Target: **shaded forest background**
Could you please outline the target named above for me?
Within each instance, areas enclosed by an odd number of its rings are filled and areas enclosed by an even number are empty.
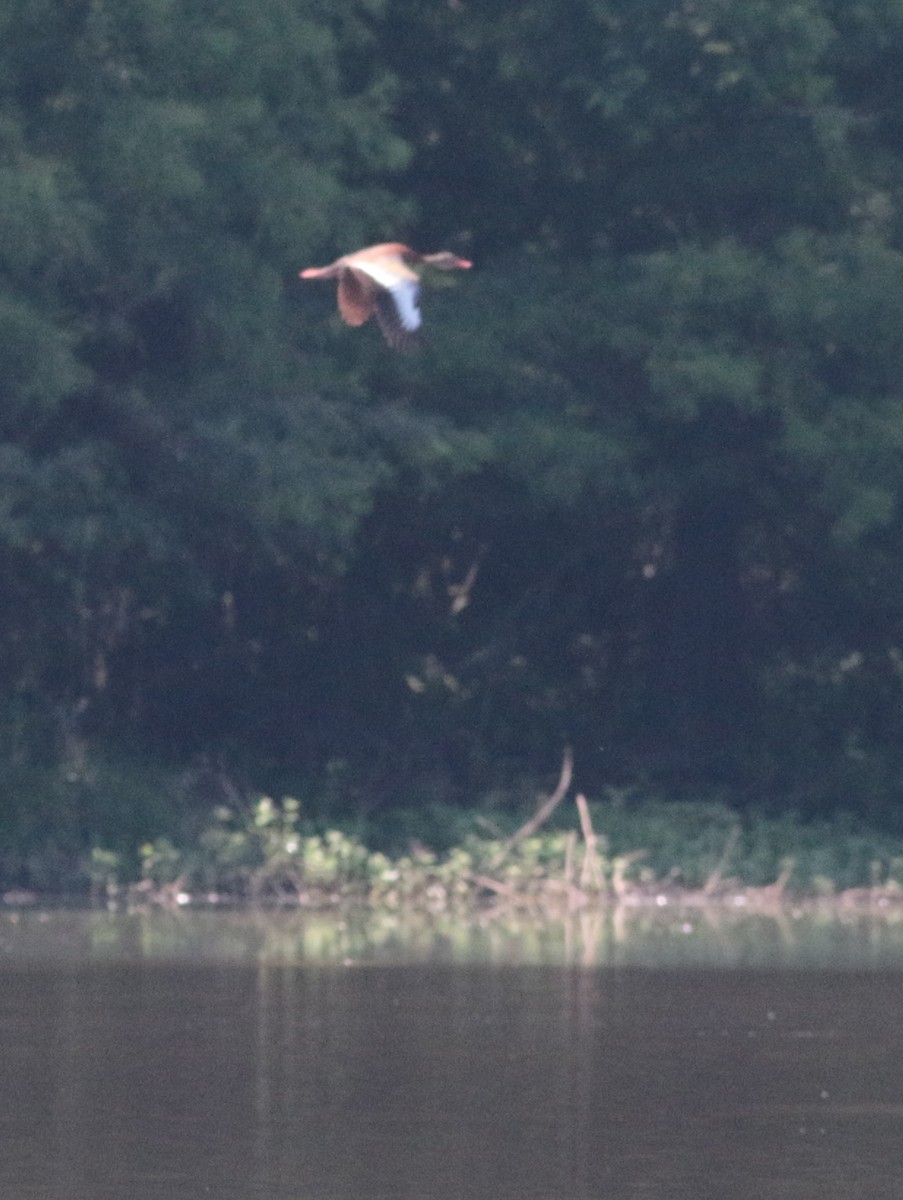
[[[579,786],[592,795],[622,789],[823,813],[844,809],[899,824],[903,760],[903,2],[898,0],[280,0],[7,0],[0,14],[0,826],[8,869],[51,844],[65,852],[99,839],[125,843],[183,825],[224,797],[258,789],[298,795],[315,815],[439,803],[523,803],[524,787],[555,779],[563,745],[573,745]],[[449,248],[476,260],[468,276],[434,279],[423,300],[428,340],[415,355],[392,354],[373,330],[340,327],[332,288],[300,284],[297,270],[372,241],[400,238],[426,251]]]

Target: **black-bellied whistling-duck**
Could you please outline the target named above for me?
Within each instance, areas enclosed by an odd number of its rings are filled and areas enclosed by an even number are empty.
[[[298,274],[305,279],[338,279],[338,306],[344,321],[351,326],[361,325],[374,315],[388,343],[394,347],[403,347],[411,342],[422,324],[419,306],[420,279],[410,266],[420,264],[442,269],[469,269],[472,263],[447,251],[430,254],[421,254],[400,243],[377,244],[343,256],[328,266],[304,269]]]

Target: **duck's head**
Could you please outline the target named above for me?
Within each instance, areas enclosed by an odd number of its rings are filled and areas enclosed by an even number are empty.
[[[422,255],[420,261],[424,264],[441,270],[460,269],[471,269],[472,261],[461,258],[449,251],[441,251],[433,254]]]

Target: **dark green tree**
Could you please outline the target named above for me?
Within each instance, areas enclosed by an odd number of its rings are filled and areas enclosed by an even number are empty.
[[[223,732],[226,688],[251,699],[277,615],[303,643],[308,607],[343,567],[356,527],[388,469],[379,444],[354,422],[362,393],[353,364],[318,370],[325,335],[304,333],[293,279],[298,268],[328,247],[387,232],[404,209],[385,182],[406,159],[406,146],[388,127],[392,80],[370,51],[378,3],[268,0],[261,4],[100,3],[88,4],[10,3],[0,18],[0,558],[2,569],[4,733],[12,761],[81,761],[85,737],[100,736],[178,750],[212,744]]]

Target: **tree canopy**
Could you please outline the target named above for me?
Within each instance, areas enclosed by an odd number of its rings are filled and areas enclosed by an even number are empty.
[[[571,743],[584,790],[637,786],[670,795],[721,792],[747,804],[864,809],[893,821],[903,772],[897,722],[903,702],[903,414],[902,88],[903,4],[896,0],[582,0],[567,5],[529,0],[287,0],[65,4],[11,0],[0,15],[0,663],[0,735],[6,748],[11,836],[91,840],[116,809],[100,763],[121,756],[164,763],[185,784],[169,807],[136,804],[135,835],[207,804],[197,764],[239,787],[294,788],[315,808],[502,797],[550,768]],[[424,300],[427,341],[415,355],[393,355],[371,331],[340,328],[331,291],[298,284],[297,269],[374,240],[465,251],[478,265],[466,279],[437,279]]]

